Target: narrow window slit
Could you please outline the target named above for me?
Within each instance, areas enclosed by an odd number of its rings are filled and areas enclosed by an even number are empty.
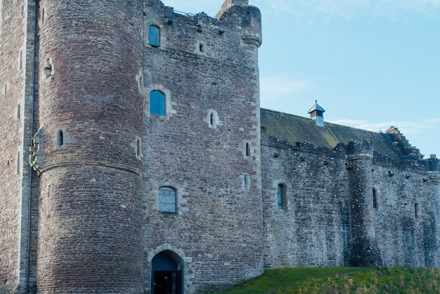
[[[136,156],[139,157],[141,156],[141,139],[139,138],[137,138],[136,143]]]
[[[373,188],[373,208],[377,209],[378,207],[377,193],[376,189]]]
[[[64,135],[62,130],[59,130],[57,134],[57,143],[58,147],[62,147],[64,144]]]
[[[20,151],[17,151],[16,164],[16,174],[19,175],[20,173],[20,163],[21,165],[20,156]]]
[[[19,69],[22,70],[23,66],[23,52],[24,51],[20,50],[19,55]]]
[[[246,156],[249,156],[247,157],[251,156],[250,146],[249,143],[246,143]]]
[[[287,206],[286,188],[286,187],[284,184],[280,183],[279,185],[278,183],[277,190],[278,206],[282,208],[286,208]]]

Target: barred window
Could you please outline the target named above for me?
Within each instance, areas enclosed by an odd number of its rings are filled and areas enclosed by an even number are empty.
[[[177,194],[175,189],[170,187],[161,187],[159,190],[159,210],[160,212],[169,213],[176,213],[177,211],[177,199],[176,194]]]

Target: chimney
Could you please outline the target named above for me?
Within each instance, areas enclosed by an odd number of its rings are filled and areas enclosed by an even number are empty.
[[[316,125],[320,127],[324,127],[324,117],[323,115],[325,111],[319,104],[318,106],[317,100],[315,100],[315,104],[313,106],[309,111],[308,114],[310,114],[310,118],[314,120]]]

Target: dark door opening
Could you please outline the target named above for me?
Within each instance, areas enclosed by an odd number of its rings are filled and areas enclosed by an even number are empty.
[[[152,294],[183,294],[183,262],[178,255],[171,251],[163,251],[154,257],[152,261]]]

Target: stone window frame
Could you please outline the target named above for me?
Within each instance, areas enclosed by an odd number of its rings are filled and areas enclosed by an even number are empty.
[[[142,160],[143,156],[143,141],[141,137],[137,136],[135,136],[135,140],[129,145],[133,148],[135,155],[138,160]]]
[[[208,109],[207,116],[202,120],[207,123],[209,128],[214,129],[218,128],[218,127],[223,125],[223,123],[220,119],[217,111],[213,109]]]
[[[243,154],[243,158],[247,160],[251,160],[254,159],[254,155],[256,152],[255,145],[249,140],[243,140],[240,146],[242,154]]]
[[[287,186],[284,181],[279,181],[276,186],[276,194],[277,206],[282,209],[287,209],[288,207],[287,187]],[[283,194],[281,198],[282,202],[281,203],[279,195],[280,193],[280,188],[282,188],[282,194]]]
[[[166,96],[162,91],[158,90],[153,90],[148,93],[149,95],[149,106],[148,106],[150,114],[152,114],[160,116],[166,116],[167,114],[167,105]],[[151,100],[153,93],[161,93],[159,94],[163,97],[160,98],[163,98],[163,113],[152,113],[152,102]],[[162,100],[161,103],[159,104],[162,104]]]
[[[145,24],[145,36],[146,34],[145,41],[145,45],[150,48],[160,49],[164,48],[165,42],[167,36],[167,32],[164,27],[164,26],[159,23],[159,21],[151,21]],[[159,46],[154,46],[150,45],[149,38],[149,30],[150,26],[154,26],[158,28],[159,30],[160,35],[159,36]]]
[[[145,88],[145,101],[144,110],[146,117],[154,117],[160,119],[170,119],[176,112],[174,109],[175,104],[172,100],[172,98],[171,91],[163,86],[162,84],[151,84],[151,85]],[[165,114],[164,116],[151,114],[150,111],[150,93],[153,91],[159,91],[163,93],[165,97]]]
[[[178,214],[178,206],[179,208],[178,201],[178,189],[173,186],[168,185],[164,185],[159,187],[157,194],[158,211],[161,213],[166,214]],[[174,191],[174,211],[171,211],[161,210],[161,192],[165,190],[170,190]]]
[[[241,182],[241,186],[242,192],[250,192],[252,184],[252,177],[248,174],[243,174],[240,176]]]
[[[160,48],[161,46],[162,29],[158,25],[154,24],[150,24],[149,26],[148,24],[147,35],[148,45],[151,47],[156,48]],[[155,29],[153,30],[157,30],[158,38],[158,43],[156,44],[151,44],[154,43],[150,38],[150,34],[153,28]]]

